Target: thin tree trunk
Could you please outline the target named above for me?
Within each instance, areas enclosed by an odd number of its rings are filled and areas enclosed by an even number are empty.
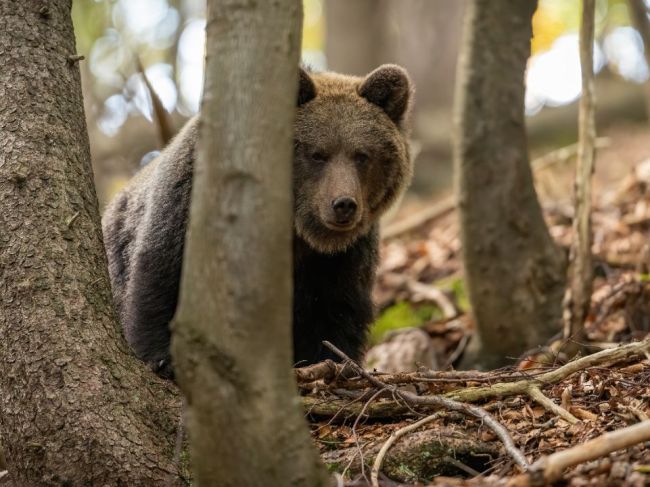
[[[595,123],[595,104],[593,58],[595,0],[583,0],[582,5],[583,9],[580,36],[580,54],[582,73],[582,92],[579,111],[579,135],[575,182],[575,212],[573,220],[573,239],[570,252],[569,284],[565,298],[564,321],[564,337],[580,342],[584,334],[584,323],[589,310],[593,284],[593,268],[591,251],[592,239],[591,211],[592,203],[592,193],[591,180],[594,170],[596,132]]]
[[[524,71],[530,52],[531,20],[537,4],[535,0],[473,0],[468,9],[458,76],[459,81],[456,102],[456,121],[455,164],[465,275],[479,338],[472,346],[480,367],[492,367],[508,363],[510,358],[542,343],[561,329],[561,307],[565,278],[564,258],[549,235],[535,191],[528,158],[524,114]]]
[[[74,62],[75,42],[70,14],[71,0],[0,1],[0,337],[0,429],[10,477],[15,485],[158,485],[178,483],[171,458],[180,403],[170,386],[144,370],[141,364],[130,356],[114,318],[85,125],[78,65]]]
[[[628,5],[630,17],[635,28],[639,33],[643,42],[644,48],[644,53],[647,66],[650,67],[650,23],[648,17],[648,9],[644,0],[628,0]],[[647,119],[650,119],[650,79],[644,83],[645,92],[646,112]]]
[[[187,399],[189,433],[195,477],[199,485],[244,486],[268,485],[317,486],[327,483],[327,477],[312,444],[300,411],[291,369],[292,207],[291,173],[293,120],[297,97],[297,82],[302,13],[300,0],[247,3],[235,0],[210,3],[208,14],[206,80],[201,119],[199,149],[193,192],[178,312],[174,321],[172,350],[179,383]]]

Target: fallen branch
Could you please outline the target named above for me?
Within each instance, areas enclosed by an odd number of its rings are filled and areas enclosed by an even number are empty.
[[[459,469],[458,462],[470,466],[477,471],[484,471],[496,460],[505,454],[500,443],[480,441],[474,435],[455,428],[436,428],[411,433],[406,441],[398,441],[386,452],[382,462],[382,473],[395,481],[410,484],[417,481],[428,480],[440,475],[449,475],[451,469]],[[341,471],[346,465],[350,465],[349,472],[352,476],[361,474],[361,462],[356,447],[352,446],[347,448],[327,451],[321,457],[324,463],[332,470]],[[382,443],[366,445],[364,451],[366,466],[375,462]]]
[[[170,118],[170,117],[161,100],[158,94],[154,89],[152,84],[142,64],[141,59],[137,56],[135,56],[135,61],[137,72],[141,75],[151,99],[153,115],[158,129],[160,139],[163,147],[167,145],[174,136],[174,132]]]
[[[316,398],[309,396],[302,397],[303,408],[306,414],[313,417],[336,418],[346,419],[359,416],[363,408],[363,403],[346,400],[329,398],[325,399]],[[399,417],[409,415],[413,415],[412,411],[406,406],[395,401],[375,401],[367,407],[364,413],[368,419],[382,419]]]
[[[425,424],[437,419],[441,416],[440,412],[428,416],[414,423],[404,427],[392,433],[388,440],[383,445],[375,458],[371,473],[371,482],[373,487],[379,487],[379,473],[384,458],[386,454],[391,447],[399,438],[416,430]]]
[[[382,239],[388,239],[393,238],[413,230],[422,226],[455,210],[456,208],[455,196],[451,195],[446,197],[437,203],[409,216],[405,218],[390,224],[381,232]]]
[[[549,398],[543,394],[539,388],[532,386],[527,391],[527,395],[547,410],[550,411],[564,419],[571,424],[576,424],[579,420],[563,407],[556,404]]]
[[[328,359],[309,366],[298,368],[294,368],[294,374],[296,379],[299,383],[312,382],[319,380],[324,380],[326,383],[332,380],[341,373],[342,367],[331,360]]]
[[[472,387],[446,393],[445,397],[458,401],[472,402],[497,397],[501,397],[519,394],[524,394],[530,396],[530,390],[535,387],[539,388],[545,385],[555,384],[577,372],[594,366],[605,367],[646,354],[650,354],[650,338],[639,342],[623,345],[617,348],[604,350],[568,363],[556,369],[535,376],[529,379],[525,379],[513,382],[499,383],[488,386]]]
[[[422,383],[435,384],[457,384],[464,387],[467,383],[492,383],[522,380],[539,375],[543,372],[534,372],[515,370],[500,372],[458,371],[437,371],[425,369],[415,372],[407,372],[387,373],[371,372],[373,376],[388,384],[397,384],[401,385]],[[335,363],[329,360],[301,368],[294,369],[294,374],[300,388],[305,390],[322,389],[334,389],[338,388],[353,390],[368,388],[371,384],[363,378],[358,376],[352,377],[341,363]]]
[[[429,403],[426,398],[431,397],[440,397],[461,402],[474,402],[494,398],[500,398],[517,395],[525,395],[568,422],[575,423],[578,419],[568,411],[555,403],[541,392],[541,387],[558,383],[575,373],[593,367],[605,367],[634,358],[650,354],[650,338],[640,342],[632,343],[609,349],[575,360],[553,370],[526,375],[522,378],[522,371],[493,375],[471,371],[445,372],[423,371],[410,373],[374,375],[366,371],[362,374],[355,369],[360,378],[338,380],[345,365],[331,363],[337,373],[327,372],[326,376],[338,378],[328,384],[323,381],[317,382],[321,386],[341,396],[341,391],[351,391],[376,387],[377,382],[384,387],[388,385],[395,387],[402,385],[435,383],[463,385],[468,382],[489,382],[489,385],[463,388],[448,392],[440,396],[415,396],[420,411],[430,410],[442,405],[435,401]],[[311,396],[305,396],[302,401],[306,413],[316,417],[355,417],[359,415],[362,408],[360,404],[340,399],[318,399]],[[365,412],[367,417],[375,419],[412,415],[414,411],[397,401],[380,400],[370,405]],[[319,367],[315,364],[303,376],[296,371],[297,377],[303,377],[306,381],[320,376],[315,371],[328,371],[330,366]],[[298,385],[302,388],[313,388],[314,381]],[[639,369],[635,363],[634,368]]]
[[[374,386],[379,389],[386,389],[390,391],[397,397],[412,405],[432,405],[446,408],[446,409],[459,412],[481,419],[496,435],[502,442],[507,452],[515,462],[518,465],[524,469],[528,468],[528,463],[524,455],[515,445],[507,430],[491,415],[486,411],[479,407],[462,403],[442,396],[430,395],[432,396],[418,396],[407,391],[398,390],[395,386],[389,385],[382,382],[363,369],[360,365],[353,361],[342,351],[328,341],[323,341],[323,344],[339,357],[346,361],[357,373],[365,378]]]
[[[456,210],[455,194],[447,196],[430,206],[425,208],[402,219],[390,223],[382,230],[381,235],[382,239],[389,239],[397,237],[420,227],[446,215]],[[578,149],[578,143],[573,144],[554,150],[532,161],[531,166],[536,173],[558,163],[565,162],[576,156]],[[595,139],[595,148],[604,148],[610,146],[610,139],[605,137]]]
[[[545,483],[551,483],[560,479],[564,470],[582,463],[603,457],[617,450],[621,450],[646,441],[650,441],[650,421],[645,421],[634,425],[604,434],[577,446],[541,458],[534,463],[526,474],[517,477],[508,483],[508,487],[525,487],[531,485],[537,485],[541,479]]]
[[[459,313],[450,299],[441,291],[436,287],[418,282],[414,279],[407,280],[407,285],[409,289],[415,296],[420,295],[419,296],[436,304],[443,314],[444,319],[450,319],[456,317]]]

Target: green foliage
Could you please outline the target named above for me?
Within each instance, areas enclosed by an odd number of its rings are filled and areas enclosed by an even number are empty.
[[[381,342],[387,333],[391,331],[406,328],[419,326],[432,319],[438,319],[442,318],[442,314],[438,307],[432,304],[427,303],[416,305],[406,301],[402,301],[386,309],[375,322],[371,328],[370,333],[370,340],[372,345]]]
[[[409,466],[409,465],[404,464],[400,464],[398,468],[398,470],[402,475],[402,476],[406,478],[411,479],[411,481],[416,481],[418,480],[418,476]]]
[[[96,40],[103,35],[104,31],[110,24],[112,5],[108,2],[87,1],[74,1],[72,8],[72,15],[78,52],[87,56]]]
[[[463,278],[458,276],[449,276],[433,283],[434,286],[444,292],[452,294],[454,302],[461,312],[469,312],[471,306]]]
[[[421,326],[429,321],[439,320],[444,317],[441,310],[433,303],[413,303],[406,301],[401,301],[385,309],[380,315],[370,329],[370,343],[373,345],[381,342],[389,332],[405,328]],[[462,277],[452,276],[436,281],[433,285],[442,291],[453,296],[452,300],[461,312],[468,312],[470,308],[470,303]]]

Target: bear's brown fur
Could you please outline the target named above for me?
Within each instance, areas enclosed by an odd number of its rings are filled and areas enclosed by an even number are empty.
[[[371,297],[378,252],[378,219],[409,182],[412,170],[406,137],[405,120],[411,100],[412,87],[406,72],[398,66],[384,65],[363,78],[327,73],[314,74],[301,70],[294,138],[294,335],[294,357],[298,366],[333,357],[321,344],[328,339],[354,358],[358,358],[364,345],[367,328],[373,317]],[[169,344],[170,338],[169,324],[176,308],[189,204],[198,119],[194,117],[159,156],[141,171],[109,205],[103,217],[103,228],[115,303],[127,340],[138,357],[152,364],[159,373],[170,376]]]

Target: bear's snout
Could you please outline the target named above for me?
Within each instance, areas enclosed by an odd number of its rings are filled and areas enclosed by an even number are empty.
[[[347,226],[354,221],[354,219],[358,206],[357,202],[353,197],[343,196],[332,201],[332,208],[334,212],[336,224]]]

